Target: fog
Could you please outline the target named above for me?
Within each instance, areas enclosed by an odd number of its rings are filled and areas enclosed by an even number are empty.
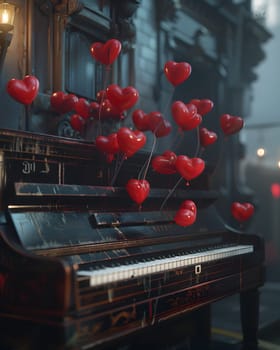
[[[280,184],[280,145],[280,115],[279,111],[280,99],[280,90],[279,86],[280,70],[280,0],[254,0],[252,4],[255,12],[255,16],[262,20],[272,37],[263,47],[266,57],[256,68],[255,71],[258,77],[252,87],[250,109],[249,113],[245,119],[245,126],[241,134],[241,139],[244,144],[246,149],[246,153],[245,157],[241,163],[241,177],[248,188],[253,190],[256,208],[256,212],[252,224],[252,230],[258,232],[265,238],[266,250],[267,276],[268,280],[280,280],[279,272],[280,262],[280,200],[279,196],[273,196],[271,191],[273,183]],[[262,147],[264,151],[263,157],[257,156],[257,150]]]
[[[264,148],[265,153],[262,162],[264,166],[277,167],[280,156],[280,115],[279,111],[280,99],[280,90],[279,86],[280,70],[280,0],[254,0],[252,3],[256,16],[262,18],[264,15],[264,23],[266,27],[271,33],[274,36],[263,46],[266,56],[265,60],[259,64],[255,70],[258,77],[257,81],[253,84],[252,93],[251,109],[246,120],[246,125],[242,136],[246,144],[247,152],[246,160],[249,162],[255,161],[260,161],[256,152],[259,147]]]

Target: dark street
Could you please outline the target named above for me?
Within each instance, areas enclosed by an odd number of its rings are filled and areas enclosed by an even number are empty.
[[[259,337],[259,350],[280,350],[280,282],[279,275],[277,277],[277,270],[279,274],[279,264],[267,267],[267,280],[264,285],[260,290],[260,304]],[[224,350],[227,343],[228,349],[239,349],[238,345],[242,339],[242,335],[240,321],[240,313],[239,298],[238,294],[217,302],[212,305],[212,332],[214,342],[217,341],[218,346],[213,348],[218,349],[221,342]]]

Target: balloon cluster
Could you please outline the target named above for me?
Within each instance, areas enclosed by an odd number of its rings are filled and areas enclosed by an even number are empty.
[[[128,111],[134,107],[139,99],[139,93],[134,86],[121,87],[116,84],[112,84],[97,93],[94,102],[60,91],[54,92],[50,98],[50,106],[56,113],[63,114],[73,112],[70,118],[70,124],[74,130],[81,133],[87,126],[88,121],[93,120],[103,121],[108,119],[122,121],[127,117]],[[155,139],[167,136],[172,132],[171,124],[160,111],[146,112],[140,109],[135,109],[131,114],[131,120],[133,128],[122,126],[115,132],[108,135],[98,135],[95,140],[95,144],[98,151],[105,155],[108,162],[112,162],[120,154],[124,160],[131,157],[145,145],[146,141],[145,132],[151,132]],[[202,126],[203,118],[214,108],[214,103],[209,99],[193,99],[187,102],[181,101],[174,101],[171,106],[171,115],[180,132],[187,132],[194,129],[198,129],[198,142],[202,150],[215,143],[218,137],[217,133]],[[151,168],[157,173],[166,175],[178,173],[187,183],[201,175],[205,168],[205,161],[196,155],[192,158],[185,154],[176,155],[174,151],[167,149],[163,153],[152,158],[151,151]],[[26,105],[31,104],[38,94],[39,82],[35,76],[27,76],[22,80],[11,79],[7,85],[7,92],[17,101]],[[90,52],[92,58],[101,64],[108,70],[118,57],[121,52],[121,43],[115,39],[111,39],[104,43],[96,42],[91,45]],[[174,89],[190,77],[192,69],[190,63],[184,62],[167,61],[164,66],[163,70],[166,78]],[[126,190],[131,199],[140,207],[150,194],[150,185],[144,174],[143,178],[131,178],[126,185]],[[184,200],[173,219],[179,226],[189,226],[195,222],[197,214],[196,204],[190,200]],[[243,118],[224,113],[220,118],[220,128],[225,136],[233,135],[243,128]],[[242,222],[247,220],[253,215],[254,209],[253,204],[233,202],[231,209],[232,215],[237,221]]]

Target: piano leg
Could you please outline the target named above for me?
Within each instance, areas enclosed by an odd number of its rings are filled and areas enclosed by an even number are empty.
[[[259,316],[259,290],[256,288],[250,290],[246,291],[240,293],[241,322],[243,335],[243,343],[242,350],[258,350],[258,338]]]
[[[211,341],[211,307],[209,304],[198,309],[193,313],[192,320],[194,326],[193,333],[191,337],[191,349],[194,350],[202,350],[200,349],[206,350],[210,349]]]

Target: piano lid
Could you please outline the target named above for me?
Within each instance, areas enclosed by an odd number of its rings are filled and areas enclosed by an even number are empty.
[[[217,214],[214,207],[210,206],[199,210],[197,221],[190,227],[182,227],[175,224],[173,219],[176,211],[167,210],[114,212],[91,209],[91,205],[83,206],[71,207],[60,205],[46,206],[9,206],[9,214],[21,243],[25,248],[29,250],[58,248],[92,244],[97,245],[111,243],[134,241],[142,242],[146,239],[161,239],[165,236],[171,236],[171,241],[192,234],[199,234],[211,232],[221,232],[225,230],[223,222],[217,219]]]

